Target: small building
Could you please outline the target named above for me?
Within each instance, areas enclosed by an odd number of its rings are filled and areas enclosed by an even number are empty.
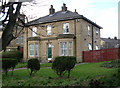
[[[102,27],[101,27],[87,18],[82,15],[78,14],[75,9],[75,12],[72,12],[67,9],[66,4],[63,4],[61,11],[55,12],[55,10],[52,4],[49,10],[49,15],[47,15],[45,16],[29,22],[27,25],[28,25],[28,28],[25,28],[24,31],[24,60],[27,60],[31,58],[41,58],[42,62],[47,62],[56,58],[54,57],[61,56],[76,56],[77,60],[77,62],[82,62],[82,51],[95,50],[101,49],[100,48],[100,29],[102,29]]]

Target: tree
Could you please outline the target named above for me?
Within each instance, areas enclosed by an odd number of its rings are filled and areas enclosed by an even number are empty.
[[[3,42],[0,42],[1,43],[3,44],[1,44],[0,45],[2,45],[2,49],[1,47],[0,52],[1,50],[5,50],[6,48],[6,46],[8,46],[11,40],[15,39],[15,36],[13,34],[14,30],[13,30],[16,23],[16,21],[18,17],[22,3],[23,2],[11,2],[5,3],[7,2],[1,2],[2,4],[1,8],[0,6],[1,10],[1,14],[3,14],[2,18],[3,16],[4,18],[5,19],[1,18],[2,19],[3,19],[1,24],[4,28],[1,30],[3,31],[2,36],[0,40],[1,41]],[[17,7],[14,6],[15,4],[16,6]]]
[[[0,30],[2,30],[2,35],[0,39],[0,46],[3,46],[1,47],[0,47],[0,51],[5,50],[8,45],[9,45],[12,40],[17,38],[23,30],[25,26],[26,28],[27,26],[23,20],[19,17],[22,4],[22,2],[10,2],[11,1],[7,2],[5,1],[7,0],[2,0],[0,3],[0,19],[1,21],[0,26]],[[20,29],[21,27],[20,32],[17,32],[18,28],[17,30],[18,26]],[[31,0],[28,1],[32,2],[34,0],[29,1]],[[19,24],[16,22],[19,21]],[[16,25],[16,30],[15,28]]]
[[[2,32],[2,37],[0,39],[0,46],[3,46],[1,47],[0,47],[0,51],[5,50],[8,45],[9,45],[12,40],[17,38],[23,31],[24,28],[27,27],[32,26],[30,25],[26,25],[28,24],[24,22],[19,16],[21,8],[22,7],[26,7],[30,8],[29,7],[33,8],[35,6],[39,7],[42,5],[38,5],[44,1],[40,1],[39,3],[39,0],[27,0],[28,4],[27,2],[26,4],[26,1],[26,0],[17,0],[20,1],[25,1],[25,2],[11,2],[13,0],[8,0],[8,3],[7,0],[1,0],[0,5],[0,19],[1,21],[0,26],[0,30],[2,30],[3,34]],[[16,32],[18,27],[18,26],[22,28],[21,29],[20,32]],[[36,18],[29,15],[30,19],[33,18],[31,19]],[[25,15],[25,17],[27,20],[28,23],[28,19]],[[18,20],[20,23],[19,25],[17,22]],[[16,30],[15,28],[16,25]],[[31,28],[30,30],[32,31]],[[45,4],[44,6],[46,6]]]

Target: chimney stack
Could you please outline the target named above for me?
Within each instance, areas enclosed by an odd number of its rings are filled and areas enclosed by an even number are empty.
[[[75,8],[75,12],[73,13],[78,13],[76,9]]]
[[[52,4],[50,10],[49,8],[49,13],[50,15],[55,13],[55,8],[54,10],[53,6]]]
[[[62,11],[63,12],[67,11],[66,3],[65,5],[63,2]]]
[[[117,37],[114,37],[115,40],[117,40]]]

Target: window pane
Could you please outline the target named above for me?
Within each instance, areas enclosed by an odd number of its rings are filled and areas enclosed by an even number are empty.
[[[63,56],[67,56],[67,42],[61,42],[60,45],[60,55]]]
[[[69,56],[72,56],[72,42],[69,42]]]
[[[32,37],[34,37],[38,35],[36,34],[37,32],[37,28],[35,27],[33,27],[32,32]]]
[[[98,29],[96,29],[96,38],[98,38]]]
[[[29,46],[29,56],[34,56],[34,46],[35,45],[31,44]]]
[[[63,34],[69,33],[69,23],[64,23],[63,26]]]
[[[35,55],[38,56],[38,44],[36,44],[36,46]]]
[[[99,48],[97,44],[96,46],[96,50],[100,49]]]
[[[51,35],[51,25],[48,25],[47,28],[47,35]]]
[[[21,37],[21,44],[23,44],[23,37]]]
[[[92,47],[90,42],[88,45],[88,50],[92,50]]]
[[[90,35],[90,24],[88,27],[88,35]]]

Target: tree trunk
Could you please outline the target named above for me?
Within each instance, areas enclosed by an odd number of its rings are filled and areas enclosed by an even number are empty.
[[[14,67],[13,69],[12,67],[12,71],[11,76],[13,76]]]
[[[5,70],[6,77],[8,74],[8,70]]]
[[[59,77],[62,77],[62,72],[60,72]]]
[[[70,76],[70,70],[68,70],[68,79]]]
[[[30,76],[32,76],[32,74],[33,70],[31,68]]]

